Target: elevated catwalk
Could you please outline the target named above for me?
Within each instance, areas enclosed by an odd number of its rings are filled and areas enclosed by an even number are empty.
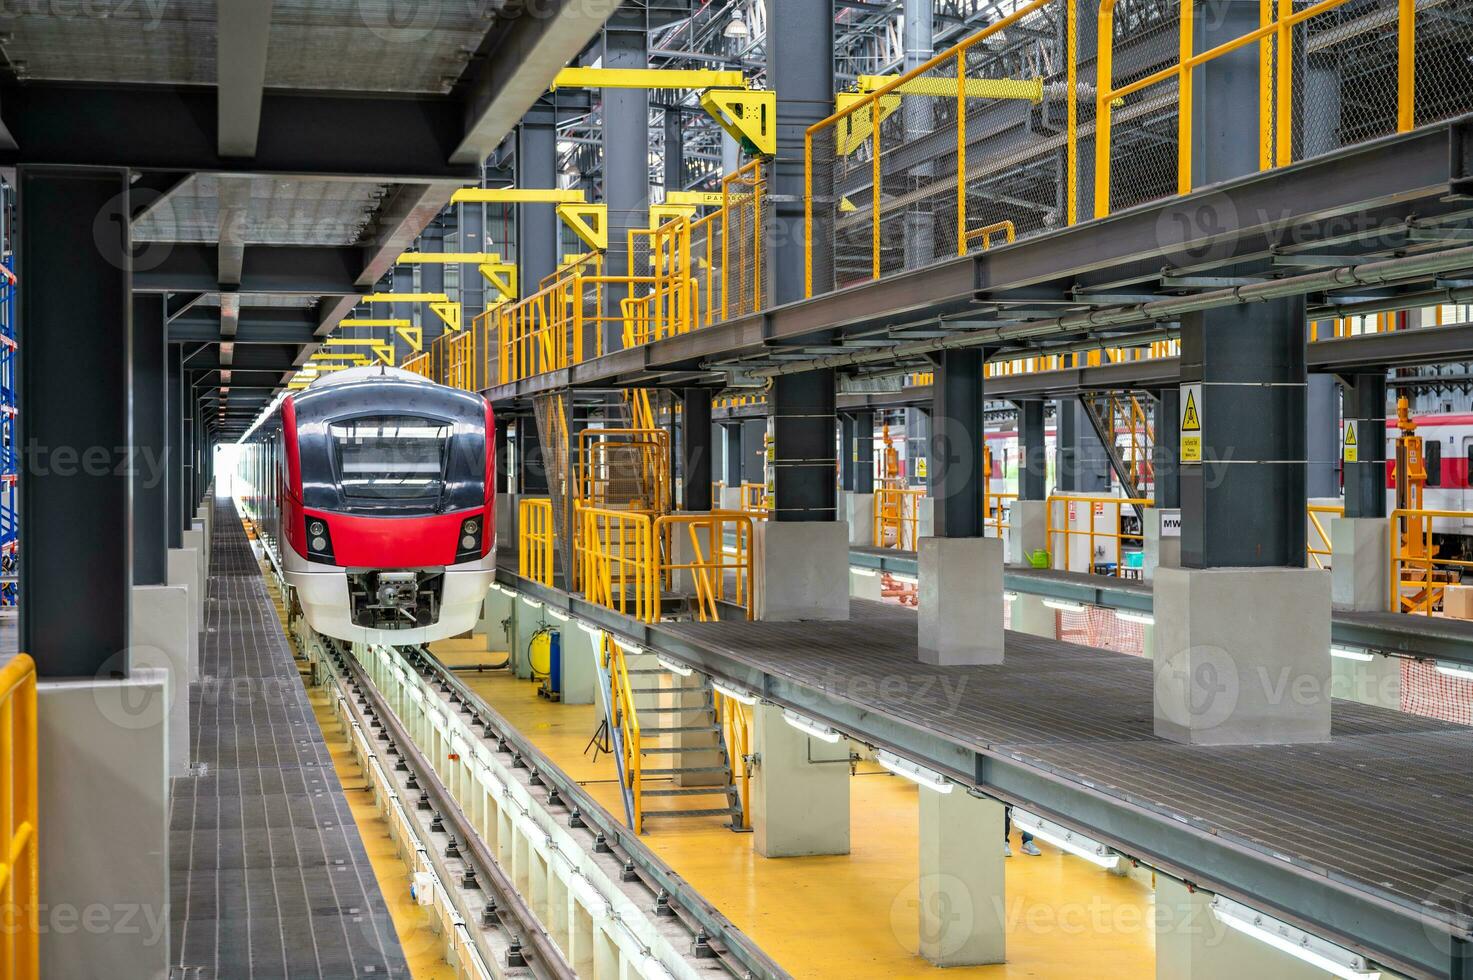
[[[197,980],[232,978],[409,976],[398,939],[276,613],[232,503],[217,501],[200,681],[190,686],[194,773],[174,781],[170,824],[172,961],[176,976]]]
[[[935,668],[916,661],[916,613],[898,606],[854,599],[848,623],[661,623],[649,631],[728,669],[734,680],[751,670],[860,707],[869,714],[986,756],[1005,759],[1063,782],[1157,814],[1309,875],[1339,882],[1375,901],[1451,923],[1462,933],[1473,926],[1455,891],[1445,888],[1450,874],[1473,867],[1473,839],[1467,834],[1467,816],[1473,803],[1473,728],[1341,700],[1334,701],[1332,743],[1300,746],[1192,747],[1164,741],[1153,734],[1152,663],[1146,659],[1008,631],[1004,666]]]

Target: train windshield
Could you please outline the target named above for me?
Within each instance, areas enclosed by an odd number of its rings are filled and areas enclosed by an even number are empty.
[[[440,421],[410,416],[367,416],[331,423],[329,427],[340,487],[344,497],[367,501],[393,501],[439,499],[443,491],[451,426]]]

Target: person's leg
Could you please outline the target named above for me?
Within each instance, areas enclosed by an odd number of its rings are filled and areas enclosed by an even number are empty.
[[[1022,846],[1021,848],[1024,853],[1033,856],[1037,856],[1041,855],[1041,851],[1034,841],[1033,835],[1025,831],[1021,833]]]
[[[1011,807],[1004,807],[1004,845],[1003,849],[1005,857],[1012,857],[1012,852],[1010,842],[1011,820]]]

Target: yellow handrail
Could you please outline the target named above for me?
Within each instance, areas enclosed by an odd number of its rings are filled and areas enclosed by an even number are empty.
[[[630,790],[633,807],[633,831],[642,834],[642,738],[638,714],[625,662],[623,650],[609,632],[603,631],[601,642],[601,654],[603,665],[609,676],[609,707],[612,725],[620,730],[625,784]]]
[[[926,492],[924,488],[890,488],[876,488],[873,501],[872,542],[875,547],[911,551],[918,551],[920,503]]]
[[[0,668],[0,828],[3,851],[0,855],[0,899],[10,914],[0,931],[0,976],[17,980],[35,980],[39,975],[39,873],[37,763],[36,674],[32,657],[20,653]]]
[[[1327,568],[1327,560],[1332,558],[1332,540],[1330,534],[1320,520],[1321,515],[1335,517],[1344,516],[1344,505],[1321,505],[1309,504],[1307,508],[1308,519],[1317,536],[1310,536],[1307,545],[1307,553],[1320,570]]]
[[[1446,585],[1459,583],[1473,568],[1473,561],[1435,556],[1437,548],[1433,540],[1433,520],[1438,518],[1464,520],[1469,516],[1462,511],[1402,508],[1393,510],[1389,522],[1389,609],[1393,612],[1407,612],[1431,615],[1443,599]]]
[[[690,573],[695,592],[698,618],[702,621],[719,621],[719,603],[727,601],[728,592],[727,577],[731,577],[730,602],[744,609],[747,620],[754,618],[753,591],[754,572],[751,544],[753,537],[753,519],[748,513],[728,511],[713,511],[704,513],[660,516],[655,522],[656,534],[661,546],[660,579],[664,588],[674,588],[676,572]],[[681,527],[685,529],[690,555],[687,559],[676,560],[676,550]],[[728,550],[725,542],[728,529],[732,532],[734,545]]]
[[[646,622],[656,621],[659,612],[658,556],[653,535],[652,519],[648,514],[602,508],[580,508],[579,515],[582,531],[576,543],[582,572],[580,580],[587,600]]]
[[[750,716],[746,705],[718,692],[713,692],[718,724],[722,727],[730,757],[733,780],[738,789],[741,807],[738,829],[750,828],[750,776],[746,763],[750,742]]]
[[[519,561],[519,575],[549,587],[553,586],[554,549],[553,509],[550,498],[524,498],[519,501],[518,526]]]
[[[1053,494],[1046,499],[1046,547],[1056,560],[1060,552],[1055,546],[1055,535],[1062,537],[1063,571],[1072,571],[1070,542],[1073,537],[1088,538],[1089,565],[1081,571],[1093,574],[1096,541],[1114,541],[1116,545],[1115,577],[1123,577],[1125,565],[1123,558],[1125,541],[1134,541],[1144,545],[1144,533],[1125,533],[1120,528],[1123,507],[1131,506],[1141,513],[1154,506],[1154,500],[1147,498],[1101,497],[1067,494]],[[1063,525],[1055,525],[1055,511],[1057,505],[1077,507],[1082,504],[1089,509],[1089,524],[1087,529],[1070,528],[1073,518],[1066,519]],[[1097,526],[1097,518],[1104,516],[1107,508],[1114,508],[1114,520],[1107,528]]]

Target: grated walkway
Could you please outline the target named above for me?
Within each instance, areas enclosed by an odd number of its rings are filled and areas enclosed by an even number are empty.
[[[190,685],[193,774],[174,781],[170,825],[172,963],[174,976],[191,980],[409,976],[400,944],[272,602],[231,501],[216,502],[211,570],[200,681]]]

